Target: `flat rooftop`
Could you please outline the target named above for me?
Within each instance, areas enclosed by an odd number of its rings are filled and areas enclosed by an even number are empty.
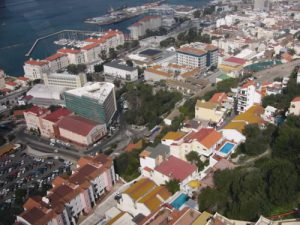
[[[139,54],[147,56],[154,56],[158,54],[162,53],[162,51],[157,49],[147,49],[143,51],[139,53]]]
[[[80,97],[86,97],[97,100],[99,103],[103,103],[114,88],[114,84],[106,82],[95,82],[97,83],[87,84],[86,86],[79,88],[70,90],[65,92],[65,93],[73,95]]]

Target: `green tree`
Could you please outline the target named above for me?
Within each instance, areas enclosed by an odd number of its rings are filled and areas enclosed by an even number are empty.
[[[167,181],[165,184],[166,187],[171,194],[175,194],[176,192],[180,190],[180,181],[175,179],[173,180]]]
[[[132,67],[133,67],[133,63],[132,60],[127,60],[126,62],[127,66]]]
[[[200,10],[196,10],[196,12],[195,10],[193,14],[194,18],[200,18],[201,14],[201,11]]]

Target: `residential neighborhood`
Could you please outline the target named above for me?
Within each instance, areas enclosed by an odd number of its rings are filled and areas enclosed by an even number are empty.
[[[2,52],[0,48],[0,81],[0,225],[191,225],[300,225],[300,144],[300,2],[296,0],[219,0],[205,2],[181,1],[143,1],[136,3],[129,1],[124,4],[120,2],[103,3],[103,12],[89,13],[81,21],[88,30],[75,30],[76,26],[67,27],[63,30],[39,36],[25,54],[19,73],[13,73],[11,67],[2,62]],[[80,2],[81,11],[99,3]],[[80,19],[76,2],[68,3]],[[5,3],[5,7],[0,7],[0,13],[10,5]],[[48,41],[47,51],[41,47]]]

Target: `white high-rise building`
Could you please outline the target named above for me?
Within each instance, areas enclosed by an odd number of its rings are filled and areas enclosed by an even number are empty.
[[[243,85],[238,89],[237,98],[237,111],[240,113],[247,111],[248,109],[256,103],[259,104],[261,103],[261,95],[256,89],[256,83],[253,81],[249,81]]]

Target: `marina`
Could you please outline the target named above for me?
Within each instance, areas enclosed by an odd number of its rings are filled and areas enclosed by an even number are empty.
[[[108,10],[108,13],[104,15],[103,16],[90,18],[85,20],[85,24],[86,23],[101,25],[106,25],[118,23],[122,21],[123,21],[136,17],[145,13],[150,9],[154,7],[156,7],[162,4],[166,0],[162,0],[151,3],[148,3],[141,6],[132,7],[128,7],[125,5],[116,10],[112,8]]]

